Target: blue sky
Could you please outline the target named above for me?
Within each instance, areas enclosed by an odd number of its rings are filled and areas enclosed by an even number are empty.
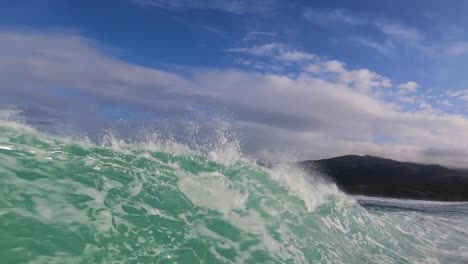
[[[393,158],[462,166],[468,159],[465,149],[468,144],[464,131],[468,128],[468,78],[465,72],[468,62],[468,38],[466,30],[468,1],[452,1],[448,4],[440,1],[292,1],[270,0],[254,1],[146,0],[87,1],[38,0],[34,1],[1,1],[0,9],[0,69],[3,69],[0,106],[21,109],[30,120],[43,119],[67,131],[79,128],[93,132],[118,120],[158,121],[163,120],[190,120],[195,110],[211,118],[214,112],[227,117],[234,130],[238,131],[248,152],[267,160],[272,154],[293,152],[296,158],[320,158],[352,153],[380,155]]]

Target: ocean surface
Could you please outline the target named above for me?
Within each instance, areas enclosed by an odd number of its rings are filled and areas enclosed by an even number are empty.
[[[332,184],[324,182],[319,174],[310,175],[290,165],[279,165],[269,169],[258,166],[256,161],[243,155],[236,142],[220,141],[210,150],[191,148],[173,141],[151,137],[139,143],[128,143],[108,134],[99,144],[86,140],[78,140],[43,133],[20,123],[11,121],[0,121],[0,263],[341,263],[468,263],[468,205],[464,203],[444,203],[347,196]]]

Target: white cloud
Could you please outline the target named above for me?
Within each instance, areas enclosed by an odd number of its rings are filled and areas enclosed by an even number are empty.
[[[419,105],[420,108],[429,110],[433,109],[431,104],[430,104],[427,102],[421,102]]]
[[[439,104],[444,106],[448,106],[449,107],[455,105],[448,100],[442,100],[438,102],[440,103]]]
[[[311,64],[307,65],[304,69],[304,71],[311,73],[318,73],[322,71],[321,66],[318,64]]]
[[[324,9],[308,8],[303,12],[303,16],[310,21],[317,24],[327,25],[339,23],[337,24],[346,24],[354,26],[363,24],[368,23],[367,17],[359,16],[355,15],[345,9],[332,9],[334,10]]]
[[[367,69],[361,69],[357,70],[348,71],[341,73],[338,78],[342,83],[348,84],[355,88],[359,91],[364,92],[369,92],[372,88],[381,87],[391,87],[391,80]]]
[[[410,81],[399,85],[398,88],[400,88],[400,92],[402,93],[411,92],[416,92],[416,91],[419,86],[418,82]]]
[[[276,36],[277,34],[274,32],[256,31],[249,31],[251,32],[247,32],[242,40],[245,41],[252,41],[256,40],[260,38],[272,38]]]
[[[65,34],[43,34],[31,32],[14,33],[0,31],[0,70],[4,80],[8,75],[10,80],[5,82],[3,89],[10,83],[14,83],[21,77],[25,78],[24,82],[30,86],[47,85],[68,87],[72,84],[88,90],[103,94],[113,94],[118,95],[122,90],[126,90],[130,87],[136,89],[156,84],[160,87],[166,89],[178,89],[170,85],[176,82],[183,82],[183,78],[171,73],[124,62],[105,55],[97,50],[93,41],[77,35]]]
[[[420,33],[415,29],[406,27],[400,24],[392,23],[384,23],[380,22],[375,25],[381,30],[381,31],[391,37],[404,41],[416,42],[420,40],[422,37]]]
[[[301,157],[318,158],[322,155],[334,155],[350,153],[373,153],[394,158],[430,162],[432,157],[423,156],[426,148],[432,147],[444,149],[449,148],[459,148],[455,140],[446,137],[450,135],[468,144],[468,137],[459,129],[468,127],[468,120],[460,116],[436,113],[428,103],[422,103],[423,112],[400,112],[393,106],[366,94],[357,93],[350,87],[318,78],[306,77],[292,78],[270,75],[246,74],[241,71],[208,73],[204,78],[206,87],[210,87],[209,82],[226,80],[222,90],[214,90],[212,95],[222,100],[228,105],[239,105],[244,109],[249,109],[248,117],[242,121],[244,126],[257,127],[262,138],[258,140],[271,148],[284,147],[299,153]],[[380,147],[372,141],[376,133],[389,135],[397,141],[394,145]],[[438,161],[453,165],[468,157],[462,157],[458,160],[442,159],[438,157]],[[255,118],[255,113],[263,113],[261,122]],[[280,116],[291,122],[283,126]],[[216,80],[211,76],[217,76]]]
[[[265,57],[281,61],[292,62],[299,62],[310,61],[316,58],[317,56],[313,54],[293,49],[284,44],[278,43],[267,43],[269,44],[257,45],[251,47],[243,48],[231,48],[226,51],[237,53],[242,53],[261,57]]]
[[[261,13],[270,12],[276,9],[278,5],[278,0],[264,0],[259,2],[255,2],[244,0],[130,0],[138,5],[145,7],[153,7],[177,10],[188,10],[192,9],[197,10],[213,10],[226,12],[241,15],[239,14],[254,13]]]
[[[316,56],[312,54],[304,52],[298,51],[290,51],[284,50],[286,51],[281,51],[277,57],[278,59],[286,61],[294,61],[298,62],[299,61],[305,61],[312,60],[317,57]]]
[[[233,70],[192,69],[191,77],[183,77],[177,74],[128,63],[114,58],[99,51],[91,40],[75,35],[61,34],[44,34],[29,32],[0,32],[0,77],[2,81],[0,103],[5,98],[18,96],[25,100],[29,99],[53,109],[55,114],[61,114],[69,102],[62,98],[56,102],[47,87],[70,87],[93,95],[94,99],[114,102],[118,107],[130,106],[152,113],[177,113],[189,103],[220,106],[233,114],[232,125],[245,140],[245,147],[254,155],[265,155],[272,152],[293,152],[297,158],[322,158],[345,154],[372,154],[392,158],[422,162],[433,162],[460,166],[468,163],[468,155],[458,151],[468,148],[468,120],[464,116],[449,114],[429,109],[430,105],[419,105],[426,110],[400,110],[399,106],[373,94],[360,91],[391,85],[391,80],[367,69],[348,70],[343,67],[344,71],[311,76],[301,72],[293,77]],[[78,115],[87,117],[85,124],[100,114],[89,109],[95,106],[92,101],[79,99],[79,111],[74,111],[78,120]],[[379,135],[386,135],[394,140],[390,143],[380,144],[373,139]],[[464,93],[456,92],[452,95],[459,98]],[[321,70],[325,61],[317,61]],[[456,156],[443,153],[461,153]]]
[[[416,29],[407,27],[399,23],[391,22],[375,18],[366,14],[356,14],[344,9],[322,9],[308,8],[303,13],[304,17],[313,23],[328,26],[338,23],[341,24],[346,24],[352,26],[373,26],[391,38],[405,41],[416,42],[422,39],[422,34]],[[381,46],[383,45],[377,45],[377,43],[366,39],[361,39],[359,40],[363,45],[377,47],[382,50],[387,50]]]
[[[399,101],[406,104],[414,104],[418,98],[415,96],[398,96],[397,99]]]
[[[389,56],[395,56],[395,46],[391,41],[387,41],[383,43],[382,42],[378,42],[365,38],[354,38],[354,40],[358,43],[362,45],[376,50],[380,53]]]
[[[302,65],[301,69],[306,72],[317,74],[326,74],[331,75],[341,82],[349,85],[354,89],[361,92],[371,92],[373,88],[384,87],[392,87],[391,80],[367,69],[351,70],[350,71],[345,69],[345,63],[337,60],[324,60],[317,55],[295,50],[288,50],[284,45],[276,43],[272,43],[263,45],[246,48],[239,48],[229,49],[230,52],[238,52],[261,57],[266,57]],[[314,63],[303,65],[311,60]]]
[[[449,55],[455,56],[458,55],[462,55],[468,53],[468,42],[459,42],[450,46],[446,49],[446,53]]]
[[[463,89],[465,90],[452,91],[448,91],[447,94],[449,97],[456,98],[461,100],[468,101],[468,89]]]
[[[346,72],[346,71],[345,67],[344,69],[345,63],[336,60],[320,61],[320,58],[317,57],[317,62],[309,64],[304,67],[304,71],[306,72],[313,73],[332,73],[334,74]]]
[[[422,33],[416,29],[406,26],[401,23],[383,19],[367,14],[357,14],[345,9],[313,9],[307,9],[303,12],[303,16],[312,23],[329,27],[329,26],[346,25],[352,27],[372,27],[381,32],[385,35],[385,41],[380,40],[376,41],[368,38],[353,36],[352,39],[356,42],[362,45],[376,50],[384,55],[395,56],[398,50],[394,49],[396,44],[403,46],[412,48],[424,53],[430,54],[434,53],[434,48],[423,43],[424,37]]]
[[[275,51],[276,50],[280,49],[281,44],[275,43],[267,43],[269,44],[258,45],[252,46],[254,47],[244,48],[234,48],[228,49],[228,51],[233,52],[245,53],[257,56],[273,56]]]
[[[327,61],[323,63],[323,67],[325,71],[329,72],[340,73],[345,72],[344,65],[346,65],[342,62],[335,60],[330,60],[332,61]]]

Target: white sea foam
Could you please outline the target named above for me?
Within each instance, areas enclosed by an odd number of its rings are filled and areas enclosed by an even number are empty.
[[[12,146],[4,146],[0,145],[0,150],[8,150],[9,151],[14,150]]]

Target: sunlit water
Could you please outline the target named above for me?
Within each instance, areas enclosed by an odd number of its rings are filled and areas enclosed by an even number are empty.
[[[363,206],[341,192],[333,185],[322,182],[319,175],[309,175],[297,168],[285,165],[269,169],[258,166],[255,161],[243,156],[235,143],[223,142],[211,151],[197,151],[171,141],[149,140],[143,144],[129,144],[110,137],[101,145],[84,141],[75,141],[40,133],[33,129],[15,122],[1,121],[0,127],[0,263],[359,263],[468,263],[468,206],[462,203],[454,204],[387,200],[358,197]]]

